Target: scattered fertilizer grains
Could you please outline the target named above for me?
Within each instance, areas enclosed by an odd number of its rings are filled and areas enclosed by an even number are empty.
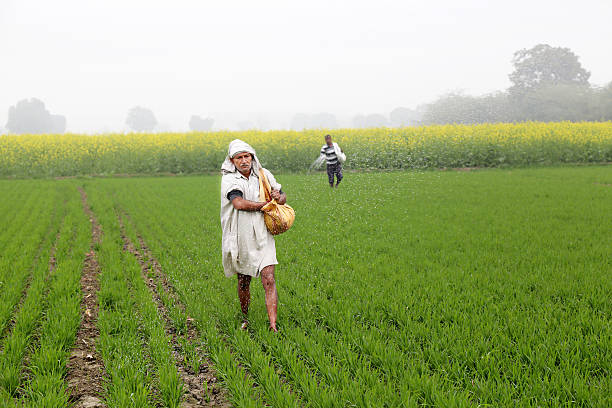
[[[274,407],[561,406],[607,407],[611,405],[612,299],[612,170],[607,166],[457,171],[347,172],[338,189],[329,189],[325,174],[277,174],[297,217],[291,230],[276,237],[277,255],[276,280],[279,293],[279,333],[269,332],[261,283],[253,278],[248,330],[240,330],[241,318],[235,280],[223,277],[219,212],[219,176],[104,178],[0,181],[1,250],[0,257],[0,405],[60,407],[72,404],[67,364],[81,321],[79,280],[86,254],[93,251],[99,265],[97,304],[98,337],[91,340],[100,356],[104,386],[98,398],[109,407],[205,406]],[[86,194],[87,203],[102,231],[99,243],[92,243],[92,216],[86,215],[79,190]],[[190,406],[195,386],[201,397]],[[199,381],[185,380],[186,370]]]
[[[95,180],[98,188],[131,216],[131,220],[159,260],[173,286],[209,342],[213,360],[223,360],[217,353],[229,353],[239,366],[227,365],[227,373],[247,367],[253,392],[269,404],[332,406],[364,406],[430,404],[439,406],[488,404],[557,405],[571,402],[604,407],[609,401],[611,283],[610,232],[611,175],[609,167],[503,170],[463,172],[405,172],[348,174],[338,190],[328,189],[323,174],[278,176],[297,215],[293,229],[277,238],[280,336],[268,333],[263,294],[258,281],[253,281],[250,331],[239,331],[240,316],[235,279],[224,279],[220,261],[220,230],[218,216],[218,177],[205,177]]]

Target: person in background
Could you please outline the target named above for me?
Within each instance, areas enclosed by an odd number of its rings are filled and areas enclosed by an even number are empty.
[[[336,180],[335,187],[337,187],[343,178],[342,167],[342,163],[346,157],[337,143],[332,142],[332,138],[329,134],[325,136],[325,144],[323,145],[320,152],[320,156],[318,160],[325,160],[327,168],[328,179],[330,187],[334,188],[334,177]]]
[[[278,297],[274,274],[277,262],[274,237],[267,229],[261,209],[266,203],[259,201],[259,172],[262,168],[254,150],[250,145],[236,138],[229,145],[228,154],[222,165],[221,194],[221,206],[220,213],[222,232],[222,260],[225,276],[230,277],[237,274],[238,284],[238,295],[243,315],[242,329],[246,329],[248,322],[248,312],[250,301],[250,283],[252,277],[260,277],[265,291],[265,300],[269,321],[270,330],[277,332],[277,311]],[[286,195],[281,190],[281,186],[267,169],[263,169],[271,187],[271,196],[280,204],[286,204]]]

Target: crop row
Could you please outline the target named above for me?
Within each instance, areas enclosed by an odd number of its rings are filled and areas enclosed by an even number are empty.
[[[424,173],[354,174],[346,178],[339,191],[327,190],[322,176],[283,176],[281,180],[298,217],[292,230],[277,239],[280,263],[278,270],[280,334],[268,333],[262,293],[254,279],[250,331],[239,331],[240,314],[233,281],[224,279],[220,263],[220,236],[218,216],[218,178],[97,180],[97,188],[125,209],[159,261],[187,312],[200,328],[203,343],[237,406],[251,406],[259,401],[275,406],[457,406],[492,405],[553,406],[572,404],[580,406],[607,406],[610,381],[610,281],[604,277],[612,271],[608,255],[610,223],[605,214],[611,196],[608,167],[457,173]],[[248,375],[233,375],[246,368]]]
[[[68,405],[67,387],[64,381],[67,359],[73,344],[80,317],[79,304],[79,282],[83,251],[89,239],[87,225],[76,196],[68,193],[75,188],[66,185],[42,184],[3,185],[1,190],[17,186],[16,194],[9,196],[16,213],[2,220],[13,240],[6,241],[7,251],[2,253],[3,294],[2,299],[3,316],[10,316],[10,325],[5,327],[0,347],[0,401],[3,406],[60,407]],[[28,197],[24,203],[20,203],[22,197]],[[22,227],[13,232],[11,227]]]
[[[67,135],[25,135],[0,137],[0,176],[25,177],[40,177],[103,174],[205,173],[218,171],[226,153],[228,144],[232,139],[239,138],[251,143],[257,150],[263,165],[275,171],[307,171],[317,157],[323,142],[323,136],[329,131],[348,156],[345,167],[349,169],[387,169],[526,166],[565,163],[595,163],[612,161],[612,123],[533,123],[510,124],[452,125],[398,128],[283,131],[262,131],[155,134]]]
[[[103,370],[103,388],[99,397],[107,407],[179,406],[187,402],[202,405],[231,402],[235,407],[274,407],[559,406],[609,406],[612,362],[610,261],[609,206],[612,195],[609,167],[598,167],[444,172],[349,173],[338,189],[329,189],[322,174],[278,176],[298,217],[290,231],[276,238],[279,263],[275,273],[279,292],[279,334],[268,330],[262,287],[253,279],[249,330],[242,331],[235,279],[224,278],[220,260],[219,177],[203,177],[0,181],[0,220],[4,226],[0,241],[7,249],[0,254],[1,306],[5,317],[0,339],[0,406],[66,407],[73,403],[69,360],[82,314],[80,281],[86,253],[97,258],[99,283],[97,319],[98,337],[85,340],[94,344]],[[101,240],[92,242],[91,222],[101,225]],[[92,215],[86,215],[77,188],[81,188]]]
[[[1,221],[7,228],[0,238],[7,248],[0,255],[2,293],[0,297],[3,326],[0,342],[0,405],[4,407],[68,407],[76,403],[75,394],[102,401],[107,407],[178,407],[183,398],[184,390],[175,365],[172,350],[163,320],[141,273],[141,268],[134,256],[122,246],[118,215],[103,197],[96,201],[104,232],[100,241],[92,243],[92,224],[97,214],[92,213],[88,221],[77,190],[77,183],[67,182],[5,182],[0,189],[11,194],[12,201],[3,193],[0,207],[5,211]],[[82,313],[91,314],[92,310],[81,310],[81,278],[85,270],[84,259],[92,253],[96,255],[100,286],[96,314],[100,337],[76,339],[81,322]],[[79,378],[70,372],[69,357],[74,351],[76,341],[93,344],[102,358],[103,392],[93,394],[79,389],[90,379]]]

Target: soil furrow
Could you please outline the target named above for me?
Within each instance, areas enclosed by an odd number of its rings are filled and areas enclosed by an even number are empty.
[[[82,295],[81,308],[81,324],[77,334],[76,341],[71,353],[68,365],[67,383],[71,394],[71,401],[75,408],[96,408],[105,406],[102,401],[104,372],[103,362],[95,347],[95,343],[100,335],[97,325],[98,313],[98,303],[97,294],[100,288],[98,277],[100,269],[94,247],[101,242],[102,230],[95,216],[88,205],[86,192],[79,186],[84,213],[88,216],[92,226],[92,237],[89,251],[85,255],[85,259],[80,282]]]
[[[177,331],[172,322],[169,312],[162,302],[159,291],[163,290],[172,298],[172,302],[184,312],[184,305],[179,301],[173,288],[168,281],[159,263],[145,244],[143,239],[139,235],[140,248],[137,248],[126,234],[122,216],[118,214],[121,230],[121,235],[124,242],[124,249],[134,255],[141,266],[142,277],[150,291],[160,314],[164,320],[166,333],[171,339],[174,359],[185,388],[185,392],[181,406],[185,408],[208,406],[209,407],[231,407],[226,395],[226,391],[219,386],[217,377],[212,368],[212,363],[204,359],[202,350],[197,350],[199,356],[203,361],[198,372],[194,372],[186,361],[186,356],[180,343],[187,342],[197,345],[199,337],[192,318],[187,317],[186,325],[187,329],[184,333]],[[150,278],[149,273],[153,273],[156,278]],[[158,282],[162,285],[163,289],[158,288]]]

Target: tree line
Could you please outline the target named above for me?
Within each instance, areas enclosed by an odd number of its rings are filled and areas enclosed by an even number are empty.
[[[612,81],[603,87],[592,86],[589,82],[590,73],[583,68],[577,55],[567,48],[555,47],[545,44],[540,44],[528,49],[523,49],[516,52],[512,60],[514,70],[509,76],[512,85],[506,90],[482,96],[471,96],[458,93],[451,93],[442,97],[425,107],[421,123],[426,124],[438,124],[453,123],[466,124],[508,122],[539,121],[547,122],[564,121],[605,121],[612,120]]]
[[[551,122],[560,121],[612,121],[612,82],[602,87],[592,86],[589,81],[590,73],[579,63],[579,57],[568,48],[555,47],[545,44],[540,44],[528,49],[523,49],[514,53],[512,61],[514,69],[509,78],[512,84],[508,89],[481,96],[472,96],[457,92],[447,94],[430,103],[413,109],[398,107],[386,116],[382,114],[355,115],[348,125],[353,128],[390,127],[453,123],[466,124],[535,121]],[[66,117],[49,113],[42,101],[33,98],[20,101],[9,109],[8,121],[5,127],[10,133],[63,133],[66,128]],[[299,113],[293,116],[289,128],[296,130],[311,128],[339,128],[337,117],[330,113],[307,114]],[[125,124],[134,131],[153,131],[159,124],[152,109],[136,106],[128,111]],[[191,131],[211,131],[214,124],[214,118],[192,115],[188,124]]]

